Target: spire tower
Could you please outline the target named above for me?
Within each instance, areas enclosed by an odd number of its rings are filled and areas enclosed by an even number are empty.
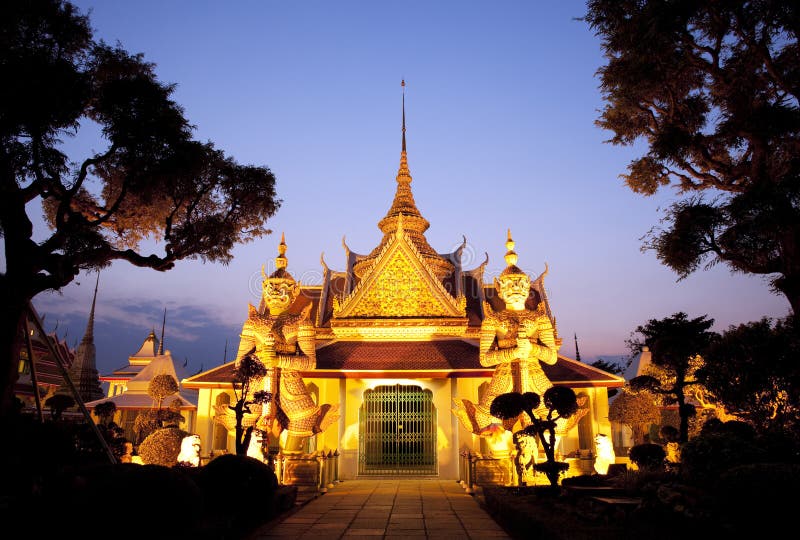
[[[69,370],[69,375],[83,403],[100,399],[104,396],[100,383],[99,374],[96,368],[96,349],[93,339],[93,335],[96,301],[99,285],[99,272],[98,274],[85,334],[75,351],[74,360]],[[57,393],[70,395],[72,391],[66,382],[58,388]]]
[[[424,233],[431,225],[422,215],[416,205],[411,188],[412,178],[408,165],[406,137],[405,106],[405,81],[401,80],[402,98],[401,152],[399,169],[396,178],[397,186],[395,195],[390,208],[383,219],[379,221],[378,225],[384,236],[381,242],[365,259],[358,262],[354,265],[354,270],[357,275],[361,275],[365,270],[371,266],[377,256],[388,242],[392,235],[397,234],[399,215],[403,216],[403,232],[408,236],[424,259],[429,263],[440,278],[448,275],[453,272],[454,268],[451,262],[440,256],[428,243]]]
[[[164,336],[165,332],[166,314],[166,306],[164,309],[164,313],[162,322],[162,326],[161,337],[159,345],[158,355],[163,355],[164,353]]]
[[[96,302],[97,294],[99,286],[99,272],[98,272],[95,289],[93,295],[93,299],[87,324],[87,326],[83,340],[93,341],[93,332],[95,313]]]

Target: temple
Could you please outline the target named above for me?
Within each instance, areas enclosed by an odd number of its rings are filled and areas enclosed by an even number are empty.
[[[250,307],[250,317],[244,327],[237,359],[184,380],[183,388],[199,390],[195,432],[200,435],[205,451],[233,451],[233,436],[215,416],[234,399],[231,382],[236,364],[246,354],[254,354],[276,368],[270,391],[285,394],[288,390],[278,390],[278,368],[293,366],[303,386],[301,393],[314,403],[306,404],[309,433],[293,451],[307,452],[337,450],[340,456],[339,477],[345,479],[354,477],[420,475],[459,478],[459,459],[464,451],[502,455],[495,432],[502,431],[482,409],[490,392],[502,391],[504,382],[494,374],[505,368],[518,391],[542,382],[572,388],[580,398],[581,415],[560,434],[559,453],[565,459],[590,454],[597,434],[610,433],[607,387],[622,387],[623,379],[558,353],[562,341],[545,290],[546,269],[533,279],[518,269],[510,231],[498,223],[498,242],[510,242],[506,284],[523,297],[515,306],[517,317],[506,317],[508,299],[499,293],[498,283],[487,282],[484,273],[489,258],[475,268],[464,268],[461,257],[467,239],[453,252],[441,253],[429,244],[425,234],[430,225],[415,203],[406,147],[405,111],[403,98],[402,142],[395,195],[384,217],[377,224],[383,235],[377,246],[365,253],[356,253],[343,241],[346,265],[342,270],[330,269],[322,258],[322,284],[306,285],[284,279],[291,268],[291,231],[286,231],[289,242],[280,242],[276,267],[287,274],[265,276],[263,305]],[[499,361],[512,359],[517,349],[533,356],[519,364],[535,364],[538,374],[530,376]],[[295,346],[279,337],[293,335],[304,328],[313,329],[313,347]],[[288,302],[285,310],[266,309],[264,303],[277,294]],[[264,343],[281,343],[279,352],[270,352]],[[283,333],[275,333],[281,316],[287,321]],[[512,336],[508,320],[520,331]]]

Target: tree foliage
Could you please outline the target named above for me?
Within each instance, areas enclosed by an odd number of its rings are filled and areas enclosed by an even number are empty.
[[[624,371],[624,369],[619,363],[601,358],[589,364],[594,367],[613,374],[622,374]]]
[[[660,226],[651,230],[642,249],[654,249],[659,259],[683,278],[702,266],[723,262],[736,271],[770,276],[774,290],[785,295],[796,314],[800,308],[800,141],[800,51],[798,41],[800,10],[794,3],[772,0],[755,2],[743,0],[718,1],[590,0],[585,20],[601,39],[607,63],[598,70],[605,104],[597,124],[613,133],[610,143],[628,146],[642,140],[647,143],[647,153],[631,162],[623,179],[634,192],[649,196],[670,184],[686,197],[667,209]]]
[[[58,290],[72,281],[79,272],[101,269],[117,259],[164,272],[182,258],[229,263],[233,246],[271,232],[262,226],[279,208],[274,176],[266,166],[241,165],[209,143],[192,140],[193,128],[172,96],[176,86],[158,81],[154,65],[137,54],[93,40],[89,19],[65,0],[35,0],[5,3],[0,18],[0,190],[0,234],[4,240],[6,271],[0,275],[0,300],[4,307],[0,321],[0,352],[5,362],[0,370],[1,414],[10,412],[13,384],[16,379],[15,342],[16,331],[30,300],[41,291]],[[67,155],[63,141],[78,134],[100,132],[96,152],[83,156]],[[33,238],[38,205],[45,211],[50,236]]]
[[[570,388],[554,386],[546,390],[543,397],[533,392],[520,393],[516,392],[501,394],[494,398],[490,406],[490,415],[503,420],[514,420],[524,413],[528,418],[529,422],[523,422],[524,428],[515,433],[514,439],[518,446],[517,451],[521,452],[520,443],[522,435],[537,438],[545,452],[546,458],[546,463],[536,465],[537,470],[544,472],[553,487],[557,487],[560,474],[568,469],[568,465],[555,460],[556,432],[558,420],[569,418],[577,412],[578,406],[576,394]],[[536,411],[542,401],[547,409],[547,414],[543,417],[537,416]],[[520,472],[519,479],[524,476]]]
[[[174,426],[157,429],[147,436],[138,447],[138,454],[141,458],[143,463],[159,465],[170,467],[175,466],[178,462],[182,441],[188,434],[188,433]]]
[[[609,420],[628,426],[633,434],[633,444],[639,444],[644,443],[644,435],[648,432],[650,425],[660,423],[661,419],[660,410],[657,404],[657,397],[651,392],[646,390],[634,391],[628,384],[617,396],[609,406]]]
[[[705,364],[697,373],[697,377],[731,413],[750,422],[761,432],[774,428],[791,432],[800,429],[800,367],[797,362],[800,357],[800,341],[796,316],[774,322],[767,318],[757,321],[730,327],[710,347],[704,356]]]
[[[156,402],[156,407],[140,412],[135,419],[133,429],[135,436],[135,442],[143,442],[149,435],[158,430],[167,427],[178,427],[184,419],[180,412],[182,402],[180,398],[174,398],[166,409],[162,406],[165,398],[178,392],[179,388],[177,380],[171,374],[160,374],[153,377],[148,385],[148,395]]]
[[[50,411],[51,420],[57,421],[61,419],[63,412],[76,405],[75,399],[70,396],[65,394],[55,394],[44,401],[44,405],[48,407]]]
[[[680,442],[688,440],[689,420],[695,413],[695,407],[687,401],[693,387],[699,384],[694,375],[702,361],[701,355],[713,340],[716,334],[708,330],[715,322],[704,315],[690,320],[686,313],[679,312],[660,320],[652,319],[635,329],[634,336],[638,333],[640,337],[633,337],[627,342],[632,352],[641,351],[646,345],[650,350],[653,365],[661,371],[661,376],[643,375],[633,378],[629,383],[634,390],[646,389],[661,397],[663,405],[677,405],[680,418]]]
[[[633,446],[629,452],[629,458],[639,469],[650,470],[655,470],[663,468],[665,464],[666,452],[664,448],[660,444],[652,443],[644,443]]]
[[[109,400],[97,404],[93,410],[94,414],[99,418],[102,424],[107,426],[112,420],[117,410],[116,404],[113,401]]]
[[[163,401],[165,398],[178,392],[179,390],[179,385],[175,377],[169,374],[160,374],[153,377],[148,385],[148,395],[153,398],[157,404],[157,408],[161,409]]]
[[[236,421],[235,428],[236,455],[246,455],[254,429],[253,425],[245,427],[243,423],[245,415],[252,412],[250,405],[267,403],[272,400],[272,395],[264,390],[254,391],[257,386],[267,374],[267,368],[257,357],[254,351],[239,360],[234,371],[232,384],[236,400],[235,404],[228,407],[234,412]]]

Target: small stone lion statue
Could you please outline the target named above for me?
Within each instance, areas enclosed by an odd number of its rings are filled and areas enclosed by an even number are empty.
[[[604,434],[598,434],[594,437],[596,452],[596,456],[594,464],[594,468],[597,473],[603,475],[607,474],[610,465],[615,463],[616,458],[611,439]]]
[[[184,466],[198,467],[200,464],[201,438],[197,434],[184,437],[181,442],[181,448],[177,460],[178,463]]]

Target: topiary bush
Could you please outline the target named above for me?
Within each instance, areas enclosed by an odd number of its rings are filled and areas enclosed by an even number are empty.
[[[799,485],[800,481],[800,465],[783,463],[759,463],[733,467],[720,475],[715,491],[716,511],[719,522],[738,536],[744,533],[762,535],[770,531],[793,530],[796,525],[796,498],[786,492],[786,487]],[[777,486],[784,486],[783,490]]]
[[[202,530],[199,526],[203,501],[200,490],[192,480],[178,470],[158,465],[105,464],[64,470],[49,480],[36,502],[39,514],[31,538],[80,538],[84,540],[100,540],[112,538],[116,540],[134,540],[163,538],[173,540],[195,540]],[[137,509],[130,519],[120,522],[120,512],[124,509]],[[80,519],[75,517],[89,515],[90,519]]]
[[[653,443],[644,443],[632,447],[629,452],[629,458],[639,469],[648,470],[655,470],[663,468],[666,455],[664,448],[661,445]]]
[[[183,438],[187,436],[187,432],[175,427],[168,427],[159,429],[150,434],[139,446],[138,453],[141,458],[143,463],[148,464],[161,465],[167,467],[175,466],[179,455]]]
[[[204,466],[197,469],[194,477],[202,492],[206,503],[204,510],[205,530],[209,531],[209,538],[215,538],[215,532],[223,531],[227,538],[240,538],[255,527],[273,518],[278,512],[276,497],[278,482],[275,473],[270,467],[259,460],[251,457],[233,454],[226,454],[213,459]]]
[[[724,472],[739,465],[750,464],[767,460],[767,455],[764,449],[745,431],[736,428],[729,430],[706,430],[700,435],[686,442],[681,448],[681,473],[686,481],[697,484],[713,484],[720,476]]]

